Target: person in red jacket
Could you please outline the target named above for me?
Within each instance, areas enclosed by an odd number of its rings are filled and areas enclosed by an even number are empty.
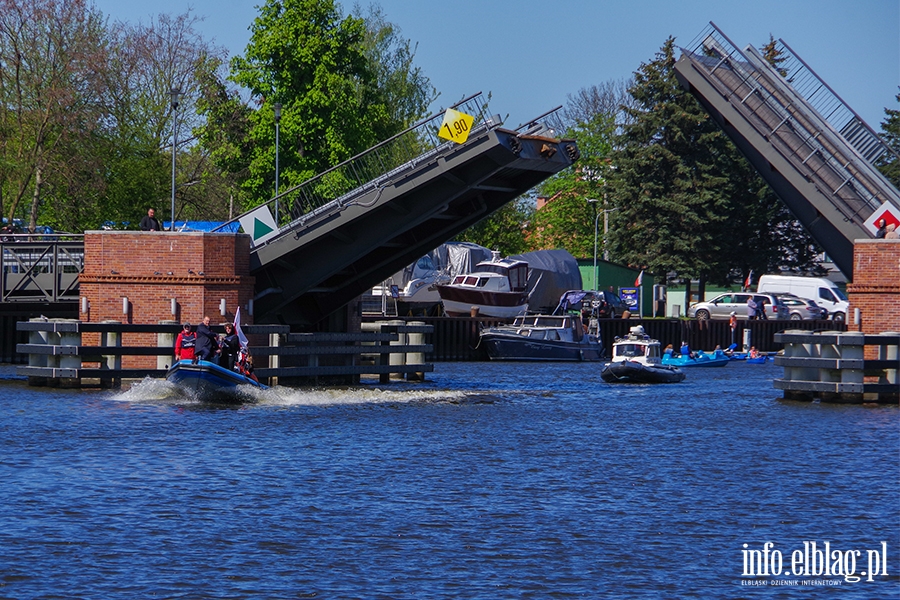
[[[194,353],[196,342],[196,333],[191,331],[191,325],[184,322],[182,331],[177,335],[175,346],[175,354],[176,360],[192,360],[194,357]]]

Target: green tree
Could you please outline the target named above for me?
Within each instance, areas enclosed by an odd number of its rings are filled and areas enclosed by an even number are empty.
[[[0,206],[8,219],[24,214],[31,230],[35,227],[46,194],[51,190],[59,191],[78,180],[74,175],[83,170],[85,154],[71,154],[73,150],[90,143],[102,119],[95,100],[100,92],[96,66],[103,62],[104,32],[100,14],[83,1],[39,0],[24,2],[17,0],[0,0],[0,133]]]
[[[679,86],[674,73],[674,38],[669,38],[652,61],[639,68],[631,92],[639,107],[627,109],[634,121],[624,127],[611,158],[616,167],[610,178],[617,210],[612,216],[611,242],[616,256],[627,263],[665,277],[670,274],[724,283],[737,279],[751,267],[758,273],[786,266],[802,269],[814,266],[815,245],[696,100]]]
[[[241,149],[246,152],[247,176],[242,184],[254,204],[271,197],[274,187],[274,102],[282,104],[280,170],[285,187],[298,184],[370,147],[395,132],[398,126],[393,120],[364,45],[367,34],[364,21],[354,16],[341,17],[338,7],[332,0],[267,0],[251,27],[251,38],[244,55],[231,59],[231,79],[248,90],[259,109],[249,113],[248,142]]]
[[[407,39],[403,38],[398,27],[386,20],[382,8],[377,5],[370,5],[365,13],[358,4],[354,6],[353,13],[363,17],[365,24],[365,34],[363,40],[363,47],[375,79],[376,90],[384,100],[389,117],[389,123],[394,124],[397,131],[407,128],[425,116],[427,108],[439,95],[421,69],[414,65],[415,49]]]
[[[486,218],[477,223],[456,237],[456,241],[462,241],[471,242],[498,251],[504,256],[523,253],[531,249],[530,245],[526,236],[525,227],[534,214],[534,198],[526,197],[522,197],[508,203]]]
[[[564,248],[577,257],[593,257],[598,212],[607,208],[607,179],[611,170],[608,160],[615,123],[615,106],[608,103],[606,107],[600,108],[601,112],[584,112],[567,132],[567,136],[575,139],[579,147],[580,157],[576,165],[554,176],[539,186],[540,194],[549,200],[534,216],[528,227],[530,244],[533,249],[547,249]]]
[[[896,187],[900,189],[900,155],[900,110],[885,108],[886,119],[881,123],[882,137],[887,144],[893,149],[893,153],[887,153],[879,159],[877,166],[884,176]],[[896,97],[899,104],[900,102],[900,92]]]

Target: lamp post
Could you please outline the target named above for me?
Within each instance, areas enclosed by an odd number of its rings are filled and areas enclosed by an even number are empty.
[[[593,275],[594,291],[598,290],[597,280],[598,280],[597,254],[598,242],[598,223],[601,212],[597,210],[595,205],[595,230],[594,243],[593,266]],[[599,201],[595,199],[587,199],[588,203],[596,204]],[[607,260],[606,252],[603,260]],[[606,211],[604,209],[603,213],[606,217]],[[605,219],[605,228],[607,224],[606,218]]]
[[[608,231],[609,227],[608,220],[608,214],[619,209],[617,208],[607,209],[605,208],[603,209],[604,219],[604,256],[603,255],[604,261],[609,261],[608,244]],[[605,205],[605,198],[604,203]]]
[[[279,133],[282,104],[276,102],[273,107],[274,111],[276,140],[275,157],[275,218],[276,226],[279,222],[279,148]]]
[[[170,89],[171,104],[173,115],[172,150],[172,174],[171,197],[171,219],[170,230],[175,232],[175,203],[176,181],[176,157],[177,135],[177,109],[180,103],[181,91],[178,87]]]

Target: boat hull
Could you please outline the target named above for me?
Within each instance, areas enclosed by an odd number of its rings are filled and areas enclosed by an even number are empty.
[[[603,355],[603,347],[601,342],[585,339],[581,342],[554,340],[536,340],[514,334],[509,334],[486,332],[481,335],[481,342],[491,360],[527,361],[578,361],[591,362],[601,360]]]
[[[527,292],[498,292],[484,291],[480,289],[450,285],[436,285],[438,292],[444,307],[445,313],[451,316],[470,316],[473,307],[478,308],[478,316],[501,318],[513,318],[527,310]]]
[[[644,384],[665,383],[676,383],[685,380],[685,373],[678,368],[662,365],[648,365],[633,361],[619,361],[606,364],[601,371],[601,378],[608,383],[640,383]]]
[[[188,360],[183,360],[174,364],[167,372],[166,379],[170,382],[189,392],[197,398],[204,401],[238,402],[242,400],[239,391],[239,386],[250,386],[261,389],[267,387],[237,372],[226,369],[211,362],[201,360],[196,363]]]

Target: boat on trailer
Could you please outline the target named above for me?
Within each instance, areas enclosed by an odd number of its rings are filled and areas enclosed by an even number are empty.
[[[646,335],[643,326],[638,325],[630,328],[628,335],[624,338],[616,338],[613,345],[612,360],[603,366],[600,376],[606,383],[675,383],[683,381],[685,377],[684,372],[679,368],[662,364],[659,341]]]
[[[195,362],[191,360],[179,360],[167,372],[166,379],[170,382],[177,385],[202,401],[237,402],[243,401],[240,391],[240,386],[248,386],[259,389],[268,389],[266,386],[247,376],[234,370],[230,370],[208,361],[202,360]]]
[[[501,257],[495,250],[490,260],[479,262],[471,272],[455,276],[452,281],[435,285],[443,305],[444,311],[448,316],[467,317],[475,311],[479,317],[513,318],[528,310],[528,292],[527,288],[529,265],[525,261]]]

